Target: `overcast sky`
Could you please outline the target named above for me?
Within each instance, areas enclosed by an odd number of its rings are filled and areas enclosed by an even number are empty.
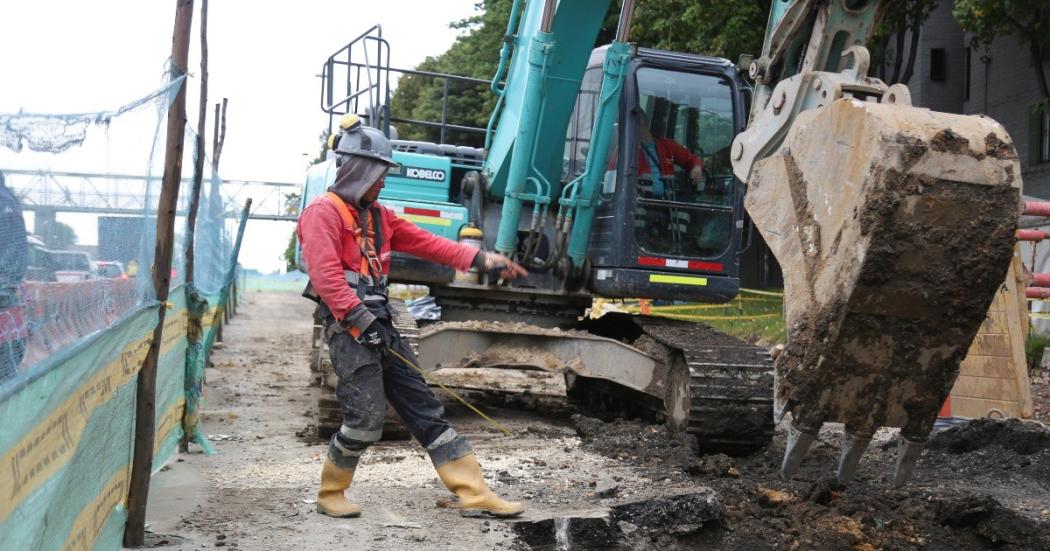
[[[327,56],[377,22],[391,45],[392,64],[396,67],[413,67],[428,56],[443,53],[458,34],[447,24],[473,15],[475,0],[302,0],[294,3],[240,0],[209,0],[209,104],[228,97],[227,134],[219,169],[224,179],[302,182],[309,157],[318,150],[318,134],[327,127],[327,118],[319,109],[319,70]],[[76,0],[36,0],[0,2],[0,112],[25,111],[67,113],[113,109],[156,88],[170,53],[175,0],[107,0],[99,3]],[[249,224],[241,257],[243,265],[271,272],[284,264],[279,259],[293,226],[289,223],[253,221]],[[197,0],[190,63],[191,80],[187,104],[189,124],[196,124],[199,66],[199,0]]]

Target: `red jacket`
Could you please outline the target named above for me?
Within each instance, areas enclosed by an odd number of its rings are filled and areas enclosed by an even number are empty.
[[[661,174],[665,176],[673,175],[675,164],[689,171],[696,167],[703,167],[703,161],[683,146],[669,138],[655,138],[655,144],[660,164],[659,169]],[[644,151],[639,146],[638,161],[638,174],[645,174],[650,172],[648,158]]]
[[[301,249],[301,256],[313,287],[338,321],[343,319],[349,311],[362,302],[357,294],[346,282],[344,270],[359,271],[361,258],[360,249],[352,230],[343,223],[337,207],[322,195],[313,201],[300,215],[296,230]],[[382,242],[379,254],[383,275],[389,274],[391,251],[403,252],[462,271],[468,270],[478,252],[477,248],[436,236],[399,217],[390,209],[376,203],[372,208],[381,211],[380,224]],[[351,207],[350,212],[356,221],[358,212]]]

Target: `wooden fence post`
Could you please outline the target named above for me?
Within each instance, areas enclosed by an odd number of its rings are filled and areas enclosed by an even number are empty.
[[[159,319],[148,353],[137,380],[134,452],[128,498],[128,519],[124,534],[124,546],[138,547],[144,544],[145,517],[152,466],[155,435],[156,385],[157,365],[161,343],[170,283],[176,211],[181,174],[186,116],[186,83],[185,79],[168,111],[164,171],[157,213],[157,229],[154,260],[153,281],[156,298],[161,304],[158,315]],[[171,59],[173,73],[178,76],[186,75],[194,0],[176,0],[176,12]]]

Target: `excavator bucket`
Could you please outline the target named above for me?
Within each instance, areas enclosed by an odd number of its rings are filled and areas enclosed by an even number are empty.
[[[879,427],[901,428],[895,486],[905,484],[959,371],[959,367],[1009,266],[1020,207],[1020,166],[1011,139],[1000,125],[989,118],[933,112],[925,109],[842,98],[824,109],[802,112],[777,152],[754,165],[745,206],[783,268],[788,345],[775,362],[775,412],[778,419],[791,412],[792,422],[781,475],[791,477],[824,422],[843,422],[845,430],[838,476],[841,483],[849,479],[872,436]]]

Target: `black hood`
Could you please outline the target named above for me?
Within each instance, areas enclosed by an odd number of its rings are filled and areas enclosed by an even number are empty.
[[[337,195],[350,206],[357,208],[366,208],[370,205],[361,204],[361,198],[388,169],[388,165],[380,161],[369,158],[352,155],[348,155],[342,165],[338,168],[335,182],[327,190]]]

